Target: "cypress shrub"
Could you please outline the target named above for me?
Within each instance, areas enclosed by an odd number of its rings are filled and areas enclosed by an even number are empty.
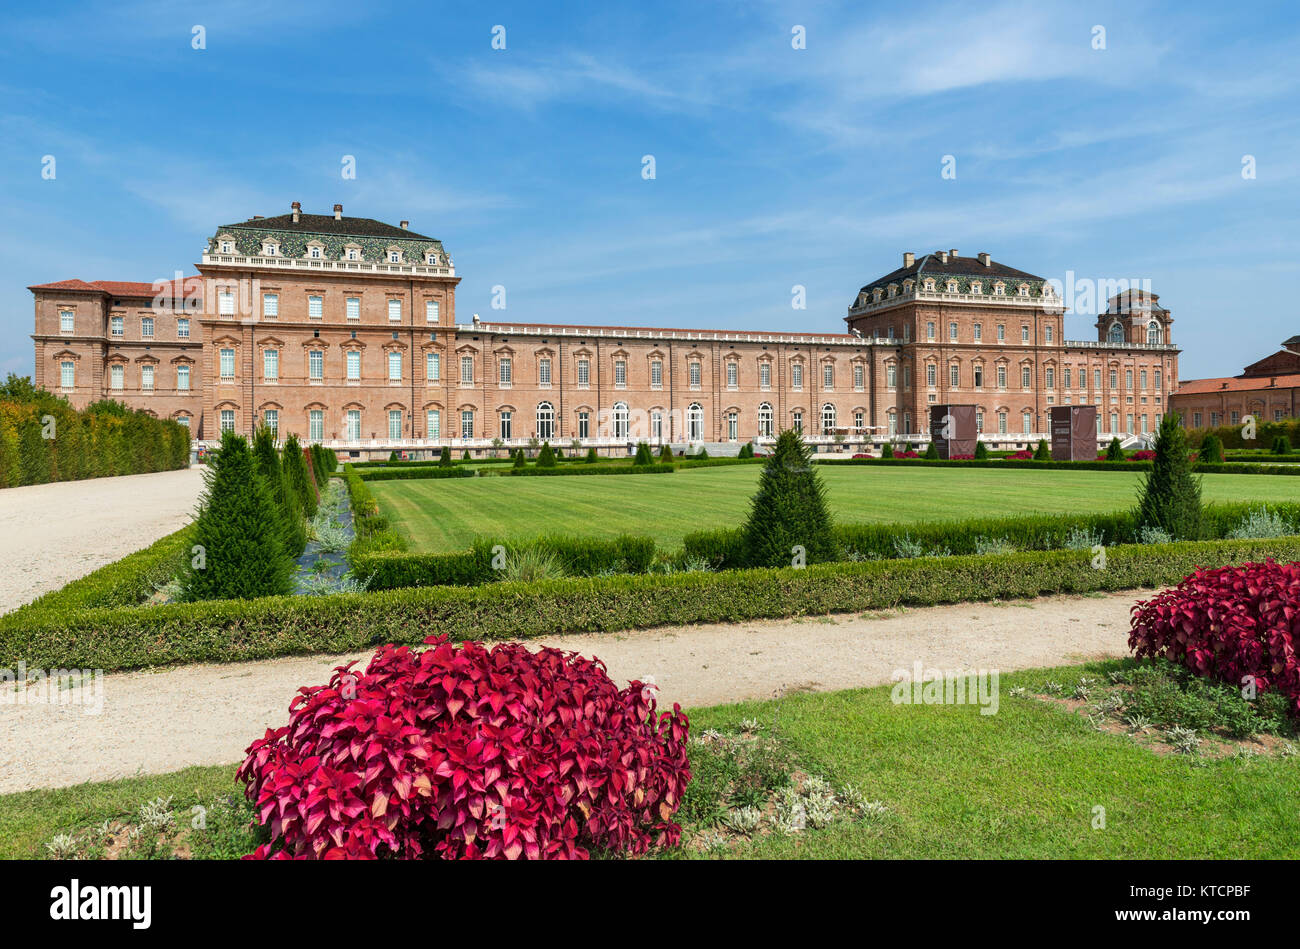
[[[706,448],[702,447],[698,452],[690,457],[693,460],[706,460],[710,457]]]
[[[1198,461],[1202,463],[1217,464],[1225,464],[1225,454],[1223,442],[1219,435],[1213,432],[1209,432],[1203,436],[1198,457]]]
[[[882,447],[881,454],[881,459],[891,459],[895,458],[892,443],[888,442],[885,442]]]
[[[936,442],[932,440],[927,447],[923,457],[932,460],[938,460],[940,457]]]
[[[512,467],[515,469],[525,468],[527,464],[522,448],[515,451]]]
[[[662,448],[660,454],[660,461],[666,463],[670,463],[675,459],[670,446],[665,443]]]
[[[471,461],[471,456],[470,452],[467,448],[463,453],[462,457],[462,461]]]
[[[1286,435],[1277,435],[1274,439],[1272,449],[1272,453],[1280,455],[1285,455],[1291,453],[1291,445]]]
[[[1124,454],[1118,437],[1113,437],[1111,441],[1108,445],[1105,454],[1105,461],[1124,461]]]
[[[598,455],[594,447],[590,447],[585,457],[585,463],[590,464],[596,463],[598,460]]]
[[[283,457],[283,469],[290,493],[295,499],[304,516],[309,519],[315,516],[317,508],[317,494],[313,485],[296,435],[290,435],[285,445]]]
[[[780,434],[774,452],[764,465],[757,492],[751,502],[751,510],[745,529],[745,556],[747,565],[769,567],[791,565],[796,545],[804,548],[805,563],[814,563],[838,559],[838,550],[825,497],[825,487],[812,463],[810,451],[797,432],[788,429]]]
[[[449,447],[443,446],[440,453],[439,460],[439,465],[443,467],[450,467],[454,464]]]
[[[1033,454],[1033,460],[1038,461],[1051,461],[1050,449],[1045,439],[1040,439]]]
[[[752,441],[741,446],[737,457],[746,459],[754,457],[754,447]]]
[[[390,451],[389,461],[399,461],[400,459],[399,455],[397,450]]]
[[[981,440],[977,440],[974,452],[974,460],[987,460],[989,456],[989,452],[985,443]]]
[[[638,442],[634,459],[633,464],[638,466],[645,465],[649,465],[654,463],[652,452],[648,443],[642,442]]]
[[[543,443],[536,462],[536,466],[540,468],[551,468],[556,467],[556,460],[554,452],[548,441]]]
[[[1177,413],[1168,413],[1162,419],[1155,440],[1155,457],[1151,471],[1144,475],[1137,517],[1139,527],[1156,527],[1162,529],[1171,537],[1178,540],[1196,540],[1200,538],[1202,523],[1200,479],[1193,477],[1186,437]]]
[[[293,563],[283,544],[283,520],[278,514],[271,492],[257,470],[245,439],[227,431],[205,477],[206,489],[191,541],[201,550],[194,552],[181,571],[182,597],[186,600],[248,599],[291,593]]]
[[[301,509],[296,498],[289,492],[274,432],[262,424],[255,432],[253,444],[254,466],[258,475],[263,479],[274,502],[280,520],[282,544],[288,554],[295,558],[303,553],[306,543],[306,531]]]

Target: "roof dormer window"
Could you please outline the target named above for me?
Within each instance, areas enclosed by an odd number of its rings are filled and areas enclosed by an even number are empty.
[[[873,302],[878,302],[882,299],[883,291],[881,288],[874,288],[872,295]]]
[[[308,257],[312,259],[321,259],[323,254],[323,249],[321,245],[315,244],[308,247]]]
[[[1029,288],[1027,284],[1022,283],[1018,287],[1018,295],[1022,297],[1029,297]]]
[[[436,253],[429,253],[427,257],[427,263],[430,265],[436,265],[438,262],[438,257]]]
[[[360,260],[360,247],[353,245],[345,248],[344,258],[351,261]]]
[[[948,280],[946,284],[946,292],[951,293],[958,293],[958,282],[955,280]]]
[[[279,252],[279,246],[277,242],[271,241],[264,241],[262,251],[263,256],[276,256]]]
[[[891,283],[888,287],[888,297],[892,298],[896,296],[898,292],[898,285]]]
[[[982,283],[979,281],[973,281],[970,285],[970,293],[976,295],[982,294]]]
[[[1004,295],[1005,291],[1005,284],[1000,281],[994,284],[994,295]]]
[[[391,263],[402,263],[402,253],[400,249],[390,247],[387,252],[388,260]]]
[[[233,253],[233,242],[229,241],[222,241],[220,245],[221,252],[226,254]]]
[[[927,278],[923,284],[925,292],[934,292],[936,287],[935,282],[933,278]]]

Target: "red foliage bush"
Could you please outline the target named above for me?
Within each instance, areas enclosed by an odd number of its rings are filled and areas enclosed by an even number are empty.
[[[917,451],[912,450],[910,451],[896,451],[894,455],[895,458],[904,459],[913,459],[921,457]]]
[[[1253,676],[1258,691],[1275,690],[1289,699],[1293,714],[1300,713],[1300,668],[1295,649],[1295,640],[1300,638],[1300,563],[1280,564],[1270,560],[1265,563],[1252,563],[1198,571],[1175,587],[1134,605],[1129,644],[1137,657],[1162,657],[1184,666],[1202,676],[1241,686],[1245,676]]]
[[[974,460],[975,455],[971,454],[955,454],[949,456],[949,460]]]
[[[445,636],[435,636],[423,652],[387,644],[377,651],[364,672],[338,666],[328,685],[303,688],[290,705],[290,723],[251,744],[238,773],[259,820],[270,828],[271,842],[256,849],[250,858],[531,858],[587,858],[589,847],[634,854],[680,841],[680,826],[672,821],[690,776],[686,752],[689,720],[675,703],[672,712],[657,714],[653,688],[636,681],[619,691],[599,661],[547,648],[534,653],[518,643],[452,645]]]
[[[1129,460],[1136,461],[1150,461],[1155,459],[1156,455],[1155,451],[1151,450],[1138,450],[1131,455]]]
[[[862,459],[875,457],[869,453],[860,453],[862,452],[851,455],[853,459]]]
[[[1033,452],[1028,450],[1021,450],[1007,456],[1008,459],[1013,460],[1033,460]]]

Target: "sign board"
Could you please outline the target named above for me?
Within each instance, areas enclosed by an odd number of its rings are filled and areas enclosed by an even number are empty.
[[[948,459],[955,456],[973,456],[978,438],[976,422],[976,405],[943,404],[930,406],[930,426],[931,438],[937,449],[941,459]]]
[[[1097,414],[1095,405],[1080,405],[1076,406],[1053,406],[1050,410],[1051,451],[1052,459],[1058,461],[1094,461],[1097,456]]]

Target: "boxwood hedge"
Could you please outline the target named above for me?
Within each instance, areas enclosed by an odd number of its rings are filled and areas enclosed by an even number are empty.
[[[828,465],[968,467],[1019,468],[1048,470],[1146,471],[1153,467],[1151,461],[1064,461],[1001,459],[973,460],[953,460],[914,458],[840,458],[828,459],[816,458],[814,463]],[[1299,475],[1300,467],[1240,463],[1222,464],[1198,463],[1192,467],[1196,473],[1262,474]]]
[[[248,660],[303,653],[335,654],[369,649],[384,642],[418,642],[434,632],[467,639],[498,639],[827,613],[1150,587],[1173,583],[1200,566],[1275,559],[1300,560],[1300,537],[1270,540],[1207,541],[1110,547],[1104,569],[1093,569],[1091,551],[1035,551],[1007,554],[813,565],[809,567],[576,578],[528,583],[497,583],[471,587],[428,587],[317,597],[273,597],[255,600],[87,609],[50,609],[0,633],[0,666],[14,667],[21,660],[34,668],[79,667],[116,670],[175,663]]]

